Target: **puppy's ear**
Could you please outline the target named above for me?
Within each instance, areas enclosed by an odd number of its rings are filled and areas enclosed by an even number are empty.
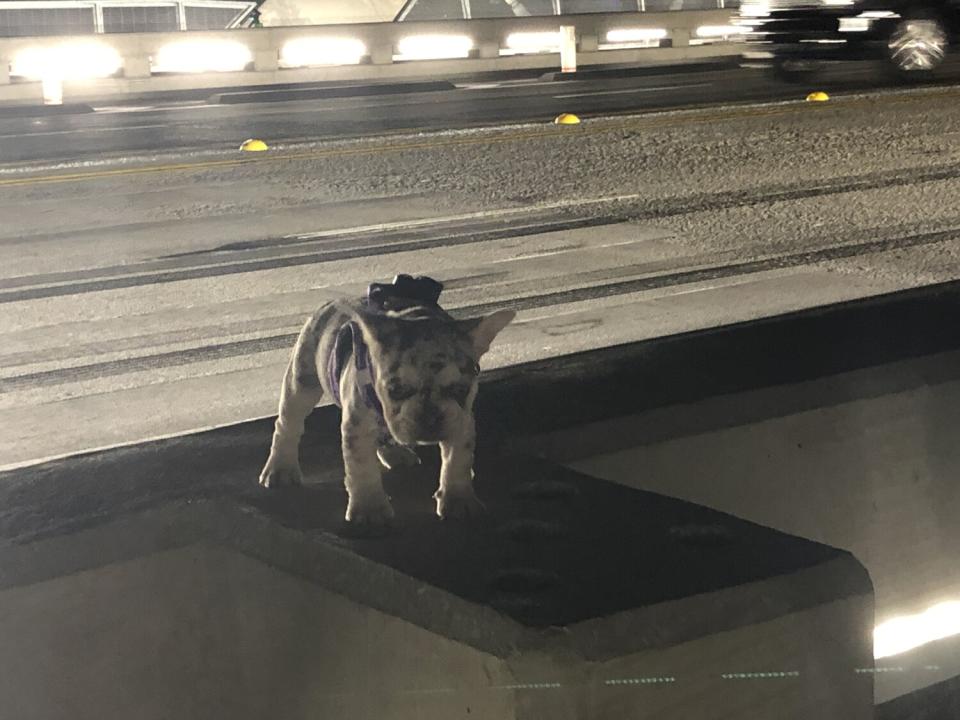
[[[516,316],[516,312],[511,310],[502,310],[486,316],[459,321],[459,326],[471,339],[473,346],[474,357],[479,360],[489,349],[494,339]]]

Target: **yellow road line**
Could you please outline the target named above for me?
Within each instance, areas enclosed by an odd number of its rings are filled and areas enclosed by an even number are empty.
[[[0,187],[22,186],[84,181],[124,176],[233,167],[256,163],[362,156],[448,147],[507,143],[533,139],[555,137],[568,137],[573,133],[593,135],[624,130],[700,124],[750,118],[782,116],[799,112],[820,112],[877,102],[879,97],[863,97],[829,104],[812,106],[802,102],[728,110],[724,112],[677,114],[635,117],[627,121],[581,126],[574,130],[549,126],[539,129],[481,137],[437,138],[420,142],[381,144],[366,147],[313,150],[261,156],[121,168],[53,175],[0,179]],[[902,103],[919,99],[957,97],[960,92],[953,90],[933,93],[896,95],[881,98],[885,103]]]

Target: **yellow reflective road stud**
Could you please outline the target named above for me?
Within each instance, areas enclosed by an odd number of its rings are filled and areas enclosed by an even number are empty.
[[[259,139],[248,139],[241,144],[240,149],[241,151],[250,152],[261,152],[269,149],[266,143]]]
[[[580,119],[577,115],[570,113],[562,113],[554,119],[554,124],[563,125],[571,125],[580,124]]]

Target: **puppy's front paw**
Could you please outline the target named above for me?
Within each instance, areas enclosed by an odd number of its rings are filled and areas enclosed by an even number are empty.
[[[271,488],[283,486],[298,485],[302,483],[302,474],[298,463],[285,463],[273,457],[270,457],[260,475],[259,481],[260,485],[267,488]]]
[[[345,520],[355,526],[386,527],[391,525],[394,517],[394,511],[386,494],[351,496],[348,503]]]
[[[461,519],[471,517],[477,517],[485,513],[486,509],[482,502],[477,497],[472,488],[468,487],[464,489],[452,490],[438,490],[433,496],[437,504],[436,514],[442,519]]]

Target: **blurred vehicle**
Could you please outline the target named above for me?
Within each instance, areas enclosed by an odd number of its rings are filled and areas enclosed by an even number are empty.
[[[883,59],[893,73],[903,79],[921,79],[929,77],[942,63],[950,46],[956,42],[960,33],[960,0],[932,0],[921,2],[901,0],[747,0],[740,7],[737,25],[750,28],[746,35],[749,48],[744,57],[747,64],[769,66],[785,79],[800,79],[814,72],[826,61]]]

